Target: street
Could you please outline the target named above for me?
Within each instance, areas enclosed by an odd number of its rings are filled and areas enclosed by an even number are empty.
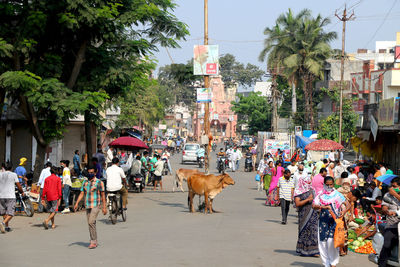
[[[36,214],[31,218],[20,215],[15,217],[11,222],[12,232],[0,235],[0,266],[120,266],[128,264],[134,266],[321,266],[321,260],[317,258],[298,257],[295,252],[297,237],[297,219],[295,211],[291,208],[287,225],[280,225],[280,208],[269,208],[264,205],[264,192],[257,191],[254,180],[254,173],[243,173],[243,159],[239,172],[228,172],[237,183],[233,186],[226,187],[214,200],[214,209],[222,212],[206,215],[198,212],[194,214],[188,213],[187,200],[187,192],[172,192],[173,179],[170,175],[164,178],[164,192],[147,191],[141,194],[129,193],[128,216],[127,222],[121,222],[120,216],[116,225],[112,225],[107,217],[100,213],[97,224],[99,247],[93,250],[86,249],[89,244],[89,234],[84,212],[65,214],[57,214],[56,219],[57,228],[53,230],[44,230],[41,223],[47,214]],[[367,260],[367,256],[349,252],[348,256],[341,258],[339,266],[375,266]],[[180,169],[180,154],[172,157],[172,170]],[[211,172],[215,171],[215,155],[213,155]],[[185,167],[193,168],[197,165],[185,165]],[[194,203],[198,203],[197,196]]]

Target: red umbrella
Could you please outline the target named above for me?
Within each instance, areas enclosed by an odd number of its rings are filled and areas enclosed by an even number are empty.
[[[305,150],[316,151],[326,151],[343,149],[344,147],[340,144],[334,141],[326,139],[321,139],[308,144],[307,146],[306,144]]]
[[[124,136],[116,139],[109,144],[109,146],[121,148],[130,149],[148,149],[148,146],[142,141],[137,138],[128,136]]]

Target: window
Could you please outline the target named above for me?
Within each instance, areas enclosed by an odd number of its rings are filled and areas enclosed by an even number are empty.
[[[197,151],[199,149],[199,145],[195,144],[189,144],[185,145],[185,146],[184,150],[193,151]]]

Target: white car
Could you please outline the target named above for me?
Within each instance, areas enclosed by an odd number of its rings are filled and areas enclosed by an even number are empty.
[[[188,143],[184,145],[182,152],[182,164],[184,164],[186,162],[197,162],[197,152],[200,148],[200,145],[196,143]]]

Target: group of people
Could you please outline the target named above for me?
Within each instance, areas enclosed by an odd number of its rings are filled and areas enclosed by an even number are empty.
[[[394,173],[383,164],[376,164],[371,167],[358,162],[352,165],[340,160],[340,152],[338,157],[334,156],[319,161],[314,164],[294,158],[288,166],[277,157],[268,152],[259,163],[257,171],[261,178],[258,183],[266,191],[266,206],[281,206],[282,224],[287,224],[287,217],[292,203],[298,213],[298,237],[296,252],[303,256],[319,256],[325,266],[336,266],[339,262],[339,257],[347,254],[347,231],[344,237],[344,243],[340,246],[335,248],[334,239],[338,220],[342,221],[345,229],[349,230],[349,225],[353,225],[357,216],[369,218],[371,227],[378,216],[387,217],[386,228],[383,234],[385,241],[378,257],[379,266],[385,266],[390,255],[390,251],[398,240],[397,225],[400,220],[395,211],[400,209],[400,196],[397,194],[400,178],[393,179],[390,187],[380,182],[377,178],[383,174]]]

